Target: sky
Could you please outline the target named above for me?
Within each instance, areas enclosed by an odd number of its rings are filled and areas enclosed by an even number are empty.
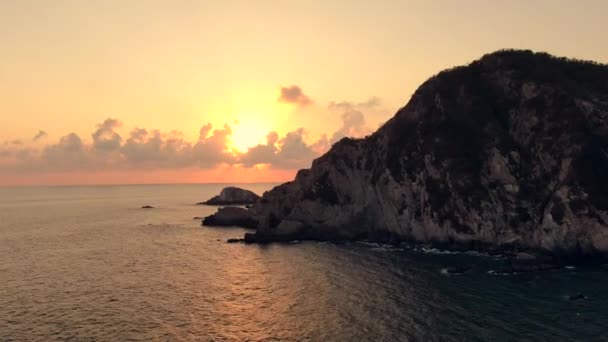
[[[276,182],[291,180],[298,169],[305,168],[342,136],[361,137],[371,133],[403,106],[421,83],[441,70],[471,62],[485,54],[503,48],[530,49],[570,57],[607,63],[608,1],[518,0],[509,1],[447,0],[426,1],[292,0],[275,1],[111,0],[22,0],[0,1],[0,185],[141,183]]]

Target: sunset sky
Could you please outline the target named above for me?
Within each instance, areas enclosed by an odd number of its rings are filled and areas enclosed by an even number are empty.
[[[416,88],[429,77],[443,69],[470,62],[484,54],[503,48],[525,48],[565,56],[608,63],[607,25],[608,1],[517,0],[511,1],[326,1],[296,1],[92,0],[0,1],[0,185],[51,184],[228,182],[287,181],[341,137],[368,135],[406,103]]]

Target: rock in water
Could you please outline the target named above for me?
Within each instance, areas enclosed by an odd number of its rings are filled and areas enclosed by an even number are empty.
[[[219,209],[215,214],[205,217],[203,221],[202,220],[202,225],[207,226],[238,226],[246,228],[255,228],[258,223],[252,216],[251,212],[245,209],[237,207],[225,207]]]
[[[215,196],[207,201],[199,203],[197,204],[214,205],[249,205],[255,203],[261,197],[254,193],[254,192],[236,187],[227,187],[222,190],[218,196]]]
[[[449,267],[441,269],[441,273],[443,274],[452,275],[460,275],[469,272],[472,268],[468,266],[458,266],[454,267]]]
[[[372,135],[364,139],[342,139],[327,153],[314,161],[311,168],[299,171],[295,179],[268,192],[251,208],[260,222],[256,236],[247,240],[331,239],[408,240],[454,248],[513,250],[536,250],[569,256],[608,254],[608,85],[608,65],[552,57],[548,54],[509,50],[489,54],[469,65],[441,72],[424,83],[414,94],[408,104]]]
[[[576,293],[578,294],[568,296],[568,299],[571,300],[578,300],[587,299],[587,297],[581,293]]]
[[[559,268],[558,264],[554,262],[553,258],[546,256],[539,256],[528,253],[522,253],[518,253],[510,260],[510,264],[511,268],[509,272],[514,273],[531,272],[546,271],[555,269]]]

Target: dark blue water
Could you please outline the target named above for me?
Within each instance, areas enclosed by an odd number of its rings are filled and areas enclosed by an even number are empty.
[[[516,341],[605,341],[608,330],[608,269],[600,267],[567,269],[537,274],[502,276],[487,273],[501,268],[505,261],[499,258],[461,254],[438,254],[370,244],[351,244],[339,245],[309,242],[263,245],[225,244],[227,238],[242,236],[245,230],[238,228],[207,228],[191,217],[212,214],[213,208],[191,205],[218,192],[223,185],[159,185],[138,186],[0,188],[0,341],[244,341]],[[442,268],[461,265],[471,266],[473,270],[462,275],[443,274]],[[566,297],[579,292],[587,296],[585,300],[571,301]],[[246,186],[259,193],[272,186],[262,184]],[[155,205],[156,209],[139,209],[145,204]]]

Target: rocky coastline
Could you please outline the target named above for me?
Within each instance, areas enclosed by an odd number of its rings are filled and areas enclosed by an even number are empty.
[[[528,252],[536,256],[548,256],[555,260],[594,260],[608,255],[608,163],[608,66],[590,62],[569,60],[531,51],[508,50],[491,53],[468,65],[441,72],[424,83],[415,93],[407,105],[377,131],[364,139],[343,138],[327,153],[314,161],[310,169],[300,170],[294,180],[266,192],[247,212],[256,223],[257,232],[245,234],[244,241],[259,243],[294,240],[317,240],[330,241],[361,240],[396,243],[405,241],[452,250],[476,250],[512,254]]]

